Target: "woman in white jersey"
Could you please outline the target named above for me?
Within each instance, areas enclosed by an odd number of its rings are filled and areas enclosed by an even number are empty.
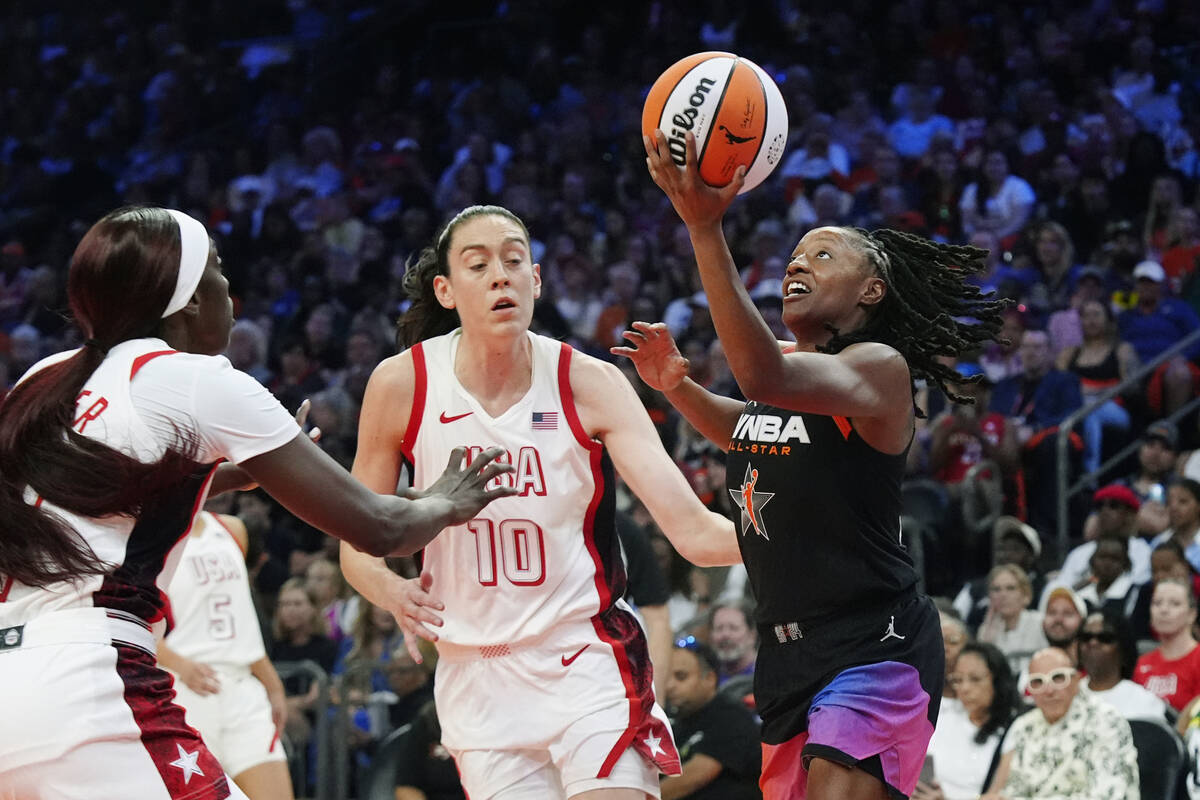
[[[81,348],[45,359],[28,372],[0,406],[0,705],[0,799],[33,800],[83,797],[212,800],[244,796],[228,779],[172,699],[171,677],[155,663],[155,631],[166,629],[169,618],[164,590],[179,558],[179,544],[208,493],[258,483],[292,512],[318,528],[377,555],[414,552],[449,524],[470,519],[490,500],[512,493],[508,488],[485,490],[485,483],[506,470],[485,455],[462,470],[463,451],[456,451],[446,472],[424,495],[404,499],[370,492],[315,446],[281,405],[259,383],[217,355],[227,347],[233,308],[219,258],[202,223],[178,211],[140,207],[110,212],[86,233],[73,255],[68,280],[69,305],[87,343]]]
[[[415,582],[399,579],[379,560],[343,546],[342,565],[348,579],[368,600],[397,614],[416,660],[416,636],[438,640],[436,696],[444,743],[454,756],[471,800],[582,797],[607,800],[658,798],[658,773],[677,774],[680,763],[664,715],[654,701],[645,635],[622,599],[625,577],[613,524],[614,466],[679,550],[696,564],[732,564],[739,558],[731,521],[707,511],[666,452],[634,389],[616,367],[528,330],[541,285],[539,267],[531,261],[529,233],[515,214],[496,206],[475,206],[460,212],[408,271],[404,285],[414,305],[400,322],[400,344],[413,347],[382,362],[370,380],[363,405],[354,475],[376,491],[394,491],[406,463],[418,489],[430,481],[432,464],[456,447],[502,446],[516,471],[502,480],[518,492],[444,534],[423,552],[423,576]],[[442,607],[445,626],[438,637],[426,624],[439,625]]]
[[[197,729],[219,763],[251,800],[290,800],[293,794],[280,734],[286,721],[287,707],[283,685],[265,650],[245,563],[248,536],[245,525],[237,517],[203,512],[196,516],[178,567],[167,588],[174,624],[171,634],[158,643],[158,661],[175,675],[176,702],[184,708],[187,723]]]

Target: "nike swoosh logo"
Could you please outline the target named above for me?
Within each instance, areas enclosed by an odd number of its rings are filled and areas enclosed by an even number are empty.
[[[442,412],[439,417],[439,421],[442,423],[449,423],[468,416],[474,412],[469,411],[462,414],[447,416],[445,412]]]
[[[585,644],[569,658],[565,656],[561,657],[562,666],[566,667],[571,665],[591,644]]]

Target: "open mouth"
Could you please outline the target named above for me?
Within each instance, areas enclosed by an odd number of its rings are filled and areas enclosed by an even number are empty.
[[[806,285],[798,280],[794,280],[788,283],[785,294],[786,297],[790,297],[809,294],[812,290]]]
[[[506,298],[503,298],[498,301],[492,306],[492,310],[503,310],[515,308],[516,303]]]

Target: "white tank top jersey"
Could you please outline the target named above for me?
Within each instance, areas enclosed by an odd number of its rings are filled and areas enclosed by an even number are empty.
[[[243,669],[266,656],[265,650],[251,593],[243,552],[239,543],[216,515],[202,511],[195,520],[193,532],[185,539],[181,561],[167,588],[174,626],[165,641],[175,652],[189,659],[217,667]]]
[[[425,488],[443,473],[452,447],[467,446],[472,457],[487,447],[501,445],[517,471],[496,478],[518,489],[518,495],[493,501],[473,521],[446,529],[423,551],[423,567],[432,574],[434,594],[446,605],[440,639],[461,647],[531,643],[560,623],[590,619],[623,595],[625,577],[613,524],[613,470],[601,443],[586,436],[575,410],[568,378],[573,349],[563,343],[529,332],[533,375],[528,393],[498,417],[492,418],[455,377],[453,366],[460,330],[414,345],[415,392],[404,445],[416,489]]]
[[[181,552],[180,544],[205,499],[216,465],[223,459],[236,463],[283,446],[301,431],[293,418],[266,389],[253,378],[233,368],[226,358],[176,352],[160,339],[129,340],[114,347],[78,393],[74,430],[143,461],[155,461],[182,435],[196,440],[195,459],[203,465],[175,490],[176,496],[166,498],[136,519],[120,515],[96,520],[51,508],[77,530],[99,558],[115,567],[109,573],[41,588],[28,587],[0,574],[0,628],[17,626],[51,612],[74,610],[71,624],[84,629],[109,629],[108,619],[122,620],[163,632],[170,626],[165,591]],[[22,381],[39,370],[72,356],[74,350],[53,355],[32,367]],[[30,503],[42,502],[31,488],[25,494]]]

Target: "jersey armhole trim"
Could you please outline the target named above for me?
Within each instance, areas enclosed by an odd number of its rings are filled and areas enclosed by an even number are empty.
[[[415,464],[415,460],[413,445],[416,440],[425,409],[428,382],[426,364],[424,354],[423,343],[419,342],[410,349],[412,355],[414,372],[414,387],[411,411],[407,423],[403,439],[400,446],[402,454],[409,463]]]
[[[560,347],[558,363],[558,384],[560,399],[565,417],[575,439],[581,446],[590,451],[595,451],[603,446],[599,443],[588,437],[581,423],[573,397],[573,392],[570,381],[570,368],[572,360],[573,350],[567,343],[560,343]]]

